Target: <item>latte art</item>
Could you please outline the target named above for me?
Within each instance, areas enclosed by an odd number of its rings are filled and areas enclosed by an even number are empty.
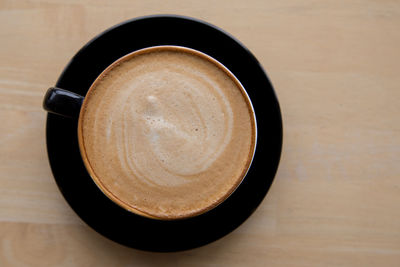
[[[138,54],[113,66],[107,73],[98,79],[86,97],[80,120],[81,127],[80,140],[81,149],[84,153],[85,163],[95,181],[106,194],[127,208],[148,216],[163,219],[172,219],[198,214],[216,205],[230,194],[240,182],[250,162],[254,151],[255,135],[255,122],[251,107],[236,81],[212,61],[187,50],[164,48]]]
[[[175,69],[155,70],[135,77],[126,90],[116,98],[114,103],[118,103],[111,116],[107,121],[107,143],[116,143],[118,148],[117,152],[120,162],[126,163],[123,167],[126,173],[130,173],[147,183],[165,186],[176,186],[190,181],[192,176],[207,170],[218,158],[230,140],[232,133],[233,116],[231,107],[216,84],[194,70],[175,65],[170,67]],[[151,168],[149,166],[148,159],[152,159]],[[111,129],[115,130],[111,136]]]

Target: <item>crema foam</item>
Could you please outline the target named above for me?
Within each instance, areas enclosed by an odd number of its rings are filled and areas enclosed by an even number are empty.
[[[241,182],[251,162],[254,151],[256,135],[255,118],[251,104],[245,92],[235,77],[223,66],[211,58],[199,52],[185,48],[165,46],[149,48],[126,56],[109,67],[94,83],[85,98],[79,121],[79,138],[81,151],[85,164],[94,180],[103,192],[118,204],[129,210],[149,217],[161,219],[177,219],[200,214],[214,207],[229,196]]]

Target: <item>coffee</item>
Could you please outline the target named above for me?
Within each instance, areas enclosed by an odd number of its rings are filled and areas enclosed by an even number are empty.
[[[241,182],[251,162],[254,153],[256,138],[255,118],[251,104],[245,92],[238,81],[228,70],[215,60],[197,51],[186,48],[170,46],[162,46],[144,49],[123,57],[104,71],[94,83],[85,98],[80,114],[78,131],[80,150],[86,166],[91,176],[100,189],[117,204],[131,211],[148,217],[160,219],[175,219],[188,217],[200,214],[218,205],[230,195]]]

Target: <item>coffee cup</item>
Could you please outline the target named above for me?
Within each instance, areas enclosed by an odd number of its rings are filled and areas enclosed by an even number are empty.
[[[188,218],[202,214],[216,207],[228,198],[237,188],[245,177],[254,156],[257,136],[257,129],[254,111],[248,95],[238,79],[223,65],[215,59],[199,51],[190,48],[178,46],[154,46],[135,51],[120,58],[104,70],[91,85],[85,97],[63,89],[52,87],[47,92],[42,106],[49,112],[79,120],[77,133],[82,160],[92,180],[109,199],[123,208],[138,215],[160,220],[172,220]]]

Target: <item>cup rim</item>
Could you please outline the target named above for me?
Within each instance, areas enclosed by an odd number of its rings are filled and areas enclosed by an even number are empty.
[[[155,46],[151,46],[136,50],[117,59],[101,72],[90,86],[84,98],[79,115],[77,131],[78,133],[78,142],[80,154],[85,167],[89,174],[92,180],[104,195],[122,208],[132,213],[152,219],[169,221],[170,220],[177,220],[191,218],[205,213],[215,208],[224,202],[233,194],[243,181],[251,167],[254,158],[257,145],[257,139],[258,135],[256,115],[250,98],[244,87],[236,76],[223,64],[214,58],[201,51],[183,46],[175,45],[159,45]],[[124,61],[139,55],[165,49],[177,51],[181,51],[199,56],[209,61],[225,72],[237,86],[240,90],[250,112],[253,131],[251,143],[251,149],[246,165],[238,179],[232,185],[228,191],[214,203],[197,211],[183,215],[173,216],[157,216],[141,210],[126,203],[108,189],[101,181],[99,177],[95,173],[88,159],[84,145],[83,130],[83,112],[88,102],[87,97],[107,73]]]

